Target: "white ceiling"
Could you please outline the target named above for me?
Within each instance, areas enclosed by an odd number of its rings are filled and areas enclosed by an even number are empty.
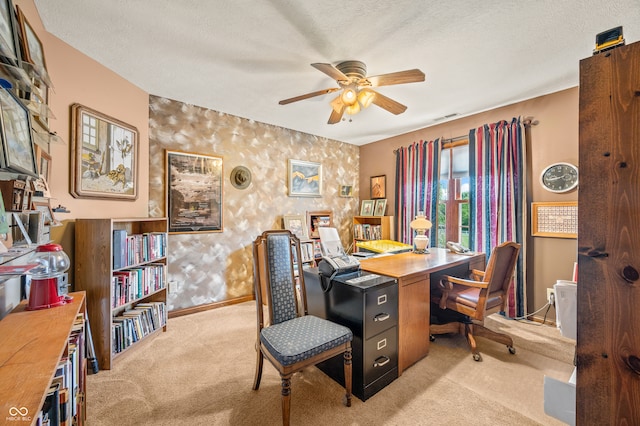
[[[452,0],[448,1],[406,0],[340,0],[108,0],[34,0],[46,29],[51,33],[149,93],[258,121],[357,145],[361,145],[446,121],[441,118],[452,113],[461,117],[578,85],[579,60],[591,56],[597,33],[622,25],[627,44],[640,40],[640,1],[562,0]],[[336,95],[328,94],[282,106],[277,101],[337,85],[334,80],[309,65],[316,62],[335,63],[351,59],[366,62],[369,76],[416,68],[427,74],[425,82],[377,88],[379,92],[409,107],[405,113],[396,116],[374,105],[345,121],[332,125],[327,124],[331,109],[329,103]]]

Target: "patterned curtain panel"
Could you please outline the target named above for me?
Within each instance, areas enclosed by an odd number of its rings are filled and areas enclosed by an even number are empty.
[[[441,148],[440,138],[433,141],[418,141],[407,147],[403,147],[396,150],[396,184],[395,193],[396,230],[397,240],[407,244],[412,244],[413,233],[410,227],[410,222],[414,219],[418,212],[424,212],[427,218],[435,224],[437,204],[437,190],[439,163]]]
[[[526,200],[526,156],[524,124],[520,118],[513,118],[511,122],[502,121],[470,130],[469,139],[471,191],[470,198],[470,223],[471,227],[470,244],[473,250],[490,253],[494,247],[506,241],[515,241],[522,245],[516,269],[514,284],[509,295],[507,313],[509,317],[521,316],[525,314],[525,263],[526,255],[524,234],[527,221]]]

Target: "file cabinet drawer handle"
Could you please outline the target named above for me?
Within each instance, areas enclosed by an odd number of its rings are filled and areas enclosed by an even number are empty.
[[[374,322],[381,322],[386,320],[390,318],[390,315],[387,313],[379,313],[381,314],[377,314],[374,318]]]
[[[374,367],[381,367],[385,365],[390,362],[390,358],[386,356],[382,356],[378,358],[377,358],[374,363]]]

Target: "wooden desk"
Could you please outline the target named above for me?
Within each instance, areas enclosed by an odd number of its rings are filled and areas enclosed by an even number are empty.
[[[427,254],[404,253],[361,260],[361,269],[369,272],[392,277],[398,279],[398,307],[399,311],[398,328],[398,375],[428,354],[429,346],[430,302],[430,284],[432,279],[444,274],[461,275],[472,269],[484,270],[485,264],[485,253],[480,253],[469,256],[455,254],[446,249],[438,248],[430,248],[431,253]]]

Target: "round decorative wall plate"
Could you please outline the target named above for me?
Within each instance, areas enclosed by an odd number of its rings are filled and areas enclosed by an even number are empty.
[[[230,178],[231,184],[238,189],[244,189],[248,187],[251,182],[251,177],[252,179],[251,173],[249,169],[243,166],[237,166],[231,171]]]

